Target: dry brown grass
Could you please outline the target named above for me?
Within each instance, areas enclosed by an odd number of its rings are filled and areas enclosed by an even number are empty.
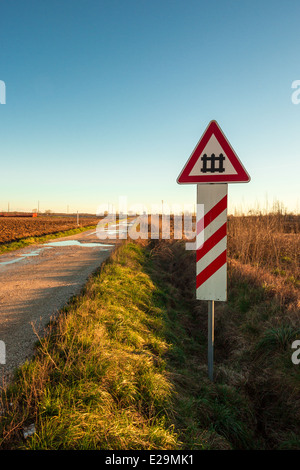
[[[228,263],[230,269],[234,270],[240,277],[242,279],[254,285],[263,287],[266,293],[268,293],[270,297],[275,297],[279,301],[280,305],[288,307],[290,309],[300,308],[300,303],[299,288],[296,282],[291,282],[283,276],[278,276],[271,273],[267,266],[265,267],[253,266],[249,264],[243,264],[238,260],[230,259]]]
[[[287,291],[295,292],[299,289],[300,281],[300,274],[299,270],[300,262],[300,216],[289,214],[283,214],[279,211],[278,213],[246,215],[237,215],[228,217],[228,229],[227,233],[228,245],[227,255],[229,260],[236,260],[236,266],[245,265],[253,278],[255,271],[260,280],[265,276],[271,289],[275,288],[281,290],[283,298],[288,296]],[[170,223],[171,227],[170,232],[170,239],[174,240],[174,220],[171,215]],[[159,225],[161,239],[161,231],[162,221],[160,217]],[[151,233],[150,228],[151,218],[149,215],[149,238]],[[182,239],[186,242],[192,241],[186,239],[183,232]],[[250,266],[258,270],[250,269]],[[152,240],[152,244],[157,243]]]
[[[289,296],[288,291],[290,290],[292,296],[295,296],[295,291],[299,289],[300,279],[299,267],[300,255],[300,216],[278,214],[230,216],[228,222],[228,257],[238,261],[237,265],[241,271],[243,264],[243,269],[248,271],[252,279],[255,274],[260,280],[260,282],[266,282],[271,290],[276,290],[283,299]],[[248,267],[257,268],[256,271]]]

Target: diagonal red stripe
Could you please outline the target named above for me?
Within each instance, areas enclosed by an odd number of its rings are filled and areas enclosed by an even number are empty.
[[[197,223],[197,234],[198,234],[205,228],[219,215],[227,208],[227,195],[225,195],[214,207],[203,216]]]
[[[226,250],[219,255],[219,256],[202,271],[197,275],[196,280],[196,288],[198,288],[209,278],[219,269],[226,263]]]
[[[198,261],[206,254],[221,240],[226,236],[227,232],[227,223],[225,222],[217,231],[213,233],[209,239],[205,241],[203,245],[197,250],[196,255],[196,260]]]

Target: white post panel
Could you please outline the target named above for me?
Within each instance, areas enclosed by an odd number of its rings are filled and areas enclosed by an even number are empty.
[[[197,219],[197,239],[203,240],[202,245],[197,242],[196,259],[196,298],[202,300],[227,301],[227,192],[228,184],[197,184],[197,204],[204,204],[204,216]]]

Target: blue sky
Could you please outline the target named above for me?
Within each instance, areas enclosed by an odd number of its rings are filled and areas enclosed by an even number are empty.
[[[210,120],[216,119],[251,177],[250,184],[229,184],[229,208],[245,211],[251,208],[272,206],[274,199],[280,202],[289,210],[299,210],[300,106],[292,103],[292,82],[300,79],[300,1],[254,0],[214,0],[210,1],[176,0],[0,0],[0,79],[6,83],[6,105],[0,105],[0,154],[1,166],[0,209],[6,210],[9,201],[11,210],[32,210],[40,200],[40,210],[71,211],[95,211],[100,204],[108,202],[117,204],[120,196],[127,196],[128,204],[143,203],[148,207],[163,200],[170,205],[196,202],[196,185],[177,185],[176,179]]]

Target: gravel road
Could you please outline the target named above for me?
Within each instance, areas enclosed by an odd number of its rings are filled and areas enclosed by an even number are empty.
[[[51,317],[51,316],[64,306],[73,295],[79,293],[89,277],[110,255],[119,241],[110,239],[103,241],[97,238],[95,230],[90,230],[73,236],[55,239],[41,245],[34,245],[0,256],[0,389],[6,385],[13,370],[27,359],[32,356],[37,337],[33,330],[33,324],[40,336]]]

